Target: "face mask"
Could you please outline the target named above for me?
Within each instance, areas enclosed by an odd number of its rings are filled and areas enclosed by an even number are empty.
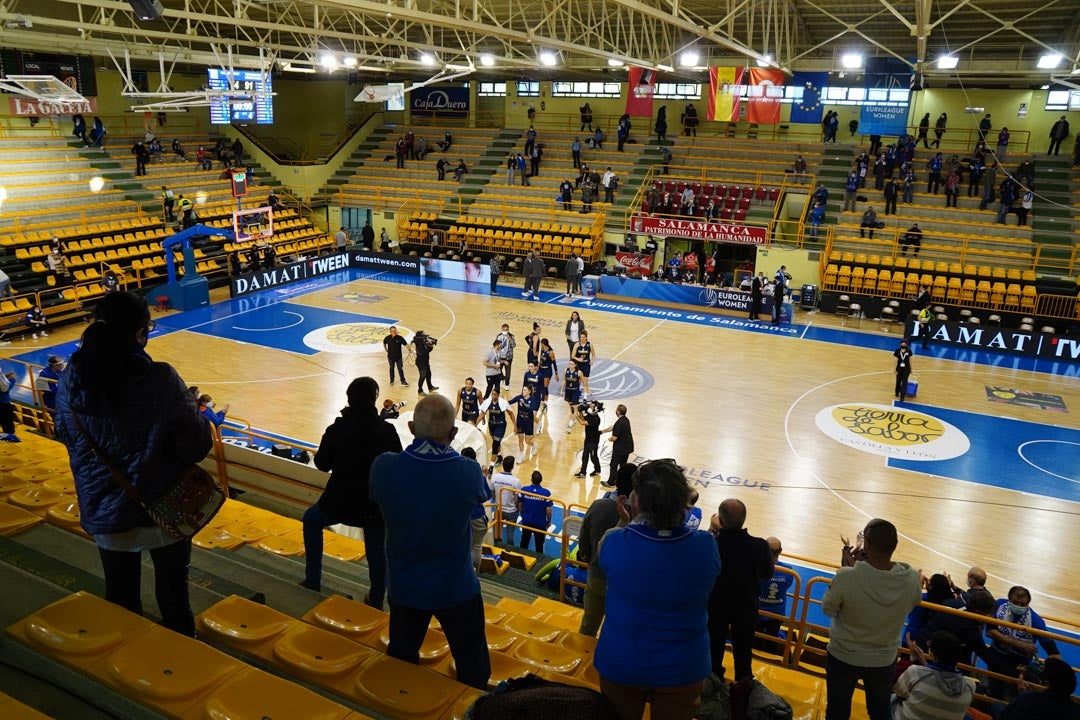
[[[214,408],[214,404],[213,402],[209,402],[205,404],[207,408],[212,410]]]
[[[1008,606],[1010,613],[1016,616],[1023,616],[1027,612],[1028,608],[1016,605],[1009,601]]]

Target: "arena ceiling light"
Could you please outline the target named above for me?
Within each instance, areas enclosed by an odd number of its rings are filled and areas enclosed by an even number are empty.
[[[542,65],[549,67],[556,65],[557,61],[555,54],[549,51],[542,51],[539,55],[539,60]]]
[[[841,64],[843,68],[851,70],[862,67],[863,59],[862,55],[858,53],[846,53],[841,56]]]
[[[352,68],[357,65],[357,58],[349,56],[342,59],[342,64],[347,67]]]
[[[937,69],[942,70],[948,70],[955,69],[958,64],[958,60],[957,56],[945,55],[939,57],[936,62]]]
[[[325,69],[330,70],[337,68],[337,59],[332,53],[324,53],[320,58],[319,64]]]
[[[609,58],[607,61],[608,66],[613,67],[624,67],[624,62],[616,58]]]
[[[494,56],[490,53],[482,53],[479,58],[480,64],[485,67],[491,67],[495,65],[495,60]]]
[[[756,61],[757,66],[762,68],[771,66],[773,59],[770,53],[763,56],[765,60],[760,60]]]
[[[420,61],[423,65],[428,66],[433,66],[436,64],[436,60],[435,56],[429,53],[424,52],[420,54]]]
[[[1057,68],[1063,58],[1061,54],[1057,53],[1050,53],[1040,56],[1037,65],[1038,69],[1053,69]]]
[[[685,67],[694,67],[699,64],[700,56],[696,50],[688,50],[683,52],[680,58],[680,66]]]

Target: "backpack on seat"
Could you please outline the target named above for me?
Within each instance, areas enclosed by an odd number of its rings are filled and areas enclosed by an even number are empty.
[[[618,716],[608,700],[596,690],[545,680],[530,673],[522,678],[515,678],[503,682],[493,691],[480,696],[465,714],[465,720],[587,720],[618,720]]]

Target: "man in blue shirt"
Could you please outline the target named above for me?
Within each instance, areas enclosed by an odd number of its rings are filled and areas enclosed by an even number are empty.
[[[475,462],[462,456],[450,446],[456,433],[453,404],[444,396],[430,395],[419,402],[408,425],[415,439],[402,453],[383,453],[372,463],[370,475],[371,496],[382,512],[386,528],[390,615],[388,655],[418,665],[420,650],[432,615],[439,620],[457,667],[458,681],[485,690],[491,671],[485,632],[484,608],[478,580],[471,559],[471,518],[476,506],[487,498],[481,467]]]
[[[781,541],[775,537],[768,537],[766,541],[772,554],[774,569],[772,576],[768,579],[760,581],[759,610],[766,611],[783,616],[787,615],[788,592],[795,579],[791,572],[791,566],[778,560],[782,551]],[[758,631],[774,637],[780,637],[781,620],[759,614]],[[761,648],[773,652],[778,652],[779,646],[775,643],[766,642]]]
[[[522,489],[525,494],[520,495],[520,524],[522,524],[520,546],[523,550],[528,548],[530,538],[534,539],[535,551],[542,554],[546,537],[545,531],[550,526],[553,502],[549,499],[551,495],[551,491],[541,485],[542,481],[542,474],[538,471],[533,471],[531,475],[531,484]]]

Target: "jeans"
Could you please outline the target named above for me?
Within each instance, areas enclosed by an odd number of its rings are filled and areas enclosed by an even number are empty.
[[[486,515],[481,518],[475,518],[471,520],[472,533],[471,552],[474,568],[479,572],[482,556],[483,545],[488,525],[488,520]]]
[[[414,664],[419,664],[419,651],[425,637],[431,617],[437,618],[441,625],[457,668],[457,681],[486,691],[491,672],[485,632],[484,607],[481,594],[477,594],[472,598],[456,606],[432,610],[417,609],[390,602],[389,641],[386,655]]]
[[[514,538],[515,526],[507,523],[516,523],[520,520],[517,511],[508,511],[504,508],[502,511],[502,518],[504,522],[501,525],[501,539],[504,544],[510,545],[514,544]]]
[[[859,667],[847,664],[828,654],[826,662],[827,697],[826,720],[849,720],[851,713],[851,701],[858,679],[863,680],[866,696],[866,703],[869,720],[891,720],[890,695],[895,673],[895,662],[883,667]]]
[[[393,358],[388,356],[389,372],[391,385],[395,382],[395,369],[400,380],[403,385],[407,384],[403,367],[403,361],[401,357]]]
[[[902,198],[903,202],[910,204],[913,203],[913,186],[905,186],[903,190],[903,196]]]
[[[490,292],[494,295],[497,291],[497,287],[498,283],[499,275],[498,273],[492,273],[490,276]]]
[[[306,568],[304,584],[308,588],[317,590],[321,588],[321,580],[323,549],[323,529],[340,522],[315,503],[302,516]],[[378,608],[382,607],[386,589],[387,565],[385,547],[385,528],[381,525],[363,528],[366,558],[369,574],[369,600],[371,605]]]
[[[644,687],[625,685],[600,677],[601,693],[609,700],[616,711],[616,715],[622,720],[642,717],[646,702],[650,703],[651,717],[660,720],[691,720],[700,704],[700,697],[704,682],[700,681],[691,685],[675,687]]]
[[[752,648],[755,627],[758,621],[757,608],[752,605],[744,607],[734,607],[711,601],[709,608],[708,624],[710,639],[710,648],[713,672],[723,680],[725,672],[723,661],[726,650],[726,643],[729,626],[731,631],[735,676],[732,680],[737,681],[752,674],[751,664]]]
[[[189,637],[195,637],[194,617],[189,601],[188,580],[191,552],[191,540],[183,540],[149,551],[154,565],[156,599],[164,627]],[[141,552],[116,551],[99,548],[106,585],[105,599],[135,613],[142,614],[141,589]]]

